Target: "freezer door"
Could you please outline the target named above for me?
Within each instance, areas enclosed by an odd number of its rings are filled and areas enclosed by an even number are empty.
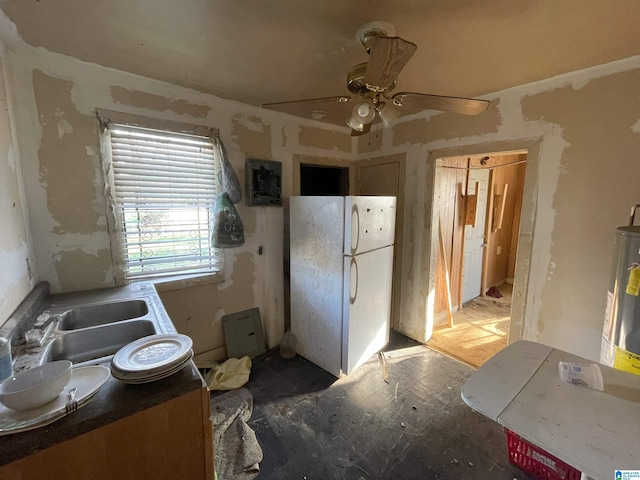
[[[345,198],[345,224],[344,251],[345,255],[355,255],[393,244],[394,240],[396,209],[396,198],[386,196],[350,196]]]
[[[343,301],[343,332],[342,367],[343,373],[348,375],[365,362],[389,342],[393,250],[393,246],[389,246],[353,257],[344,256],[344,277],[345,289]]]
[[[344,197],[290,197],[290,283],[291,329],[296,338],[296,350],[298,354],[337,377],[341,374],[343,277],[342,233],[344,206]]]

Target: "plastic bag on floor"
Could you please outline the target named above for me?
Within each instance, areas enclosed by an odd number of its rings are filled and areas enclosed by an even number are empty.
[[[216,366],[206,375],[206,383],[211,390],[232,390],[242,387],[248,381],[252,364],[250,357],[246,356],[239,359],[235,358],[231,358],[223,363]]]

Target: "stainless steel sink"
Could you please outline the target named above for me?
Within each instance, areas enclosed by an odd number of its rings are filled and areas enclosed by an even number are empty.
[[[139,338],[157,333],[153,323],[149,320],[131,320],[123,322],[108,324],[65,333],[51,342],[46,350],[41,363],[45,363],[60,360],[71,360],[74,364],[83,363],[99,363],[106,360],[127,344]]]
[[[61,315],[58,330],[72,330],[90,327],[137,318],[147,315],[149,311],[147,304],[144,300],[130,300],[124,301],[82,306],[71,309]]]

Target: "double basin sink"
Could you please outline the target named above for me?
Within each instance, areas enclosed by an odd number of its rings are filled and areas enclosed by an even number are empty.
[[[153,309],[145,299],[135,299],[131,300],[122,300],[86,305],[81,305],[49,310],[44,312],[49,318],[48,323],[53,323],[40,352],[40,364],[61,360],[69,360],[76,364],[97,364],[109,360],[120,348],[133,341],[145,336],[160,333]]]

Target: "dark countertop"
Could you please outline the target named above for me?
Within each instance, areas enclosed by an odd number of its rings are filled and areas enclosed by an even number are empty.
[[[187,366],[177,373],[161,380],[143,384],[134,385],[122,383],[113,377],[109,378],[92,400],[73,413],[49,425],[26,432],[11,434],[0,437],[0,466],[10,463],[74,437],[199,389],[205,388],[205,383],[194,363],[190,362]],[[175,329],[168,316],[152,284],[148,283],[91,291],[47,296],[42,305],[42,310],[73,305],[144,297],[152,306],[158,322],[156,326],[160,333],[175,333]],[[109,361],[101,364],[109,368]]]

